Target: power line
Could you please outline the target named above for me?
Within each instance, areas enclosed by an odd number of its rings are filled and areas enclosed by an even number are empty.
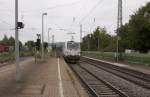
[[[23,15],[23,13],[28,13],[33,12],[31,13],[36,12],[40,13],[39,12],[39,11],[46,10],[50,10],[58,8],[70,6],[75,5],[82,1],[83,0],[79,0],[74,2],[64,4],[56,5],[54,6],[41,9],[37,9],[25,10],[21,10]],[[4,6],[2,7],[8,8],[8,7],[4,5],[2,1],[0,1],[0,5]],[[8,12],[13,12],[15,10],[9,10],[7,9],[7,11],[10,11]],[[6,12],[6,10],[3,11],[5,11]]]
[[[7,4],[5,4],[1,1],[0,0],[0,5],[2,5],[1,8],[3,6],[4,7],[8,10],[6,11],[14,11],[7,8],[9,8],[9,7],[5,5]]]
[[[1,22],[8,25],[12,25],[7,22],[1,19],[0,20]]]
[[[50,10],[58,8],[70,6],[75,5],[82,1],[83,0],[78,0],[78,1],[64,4],[56,5],[54,6],[41,9],[36,9],[30,10],[23,10],[23,12],[34,12],[32,11],[36,12],[35,11],[39,12],[39,10],[43,11],[41,10]]]
[[[70,3],[65,4],[57,5],[53,7],[45,8],[49,10],[50,9],[54,9],[59,7],[63,7],[75,5],[79,3],[80,2],[82,1],[80,0],[78,0],[78,1]]]
[[[100,0],[88,13],[81,19],[79,23],[83,22],[93,11],[97,8],[99,4],[103,2],[105,0]]]

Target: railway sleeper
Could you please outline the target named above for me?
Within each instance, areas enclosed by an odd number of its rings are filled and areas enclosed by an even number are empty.
[[[97,90],[107,91],[112,90],[110,88],[104,87],[91,87]]]
[[[117,95],[100,95],[100,97],[120,97],[120,96],[116,94]]]
[[[103,84],[100,84],[96,83],[98,84],[87,82],[89,86],[94,87],[100,87],[109,88],[107,86]]]

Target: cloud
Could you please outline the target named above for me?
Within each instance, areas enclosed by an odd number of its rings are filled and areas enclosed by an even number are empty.
[[[47,12],[49,16],[45,16],[45,39],[47,42],[47,34],[46,36],[49,27],[53,28],[52,32],[55,36],[55,40],[58,41],[65,41],[70,40],[71,36],[66,34],[69,31],[63,31],[55,30],[60,28],[67,29],[71,29],[72,31],[77,33],[74,35],[76,40],[79,41],[79,30],[80,32],[79,25],[79,21],[99,2],[99,0],[19,0],[19,21],[23,21],[25,24],[25,29],[21,30],[19,35],[20,39],[24,42],[28,40],[34,40],[36,39],[36,35],[37,33],[41,33],[41,18],[42,12]],[[92,11],[82,23],[83,23],[83,30],[88,32],[83,34],[85,35],[89,32],[94,30],[96,26],[100,26],[104,27],[105,26],[110,34],[114,34],[114,30],[116,29],[117,15],[117,0],[100,0],[103,1],[99,4],[97,8]],[[10,30],[10,29],[14,28],[14,0],[4,0],[0,2],[0,40],[3,36],[3,34],[7,34],[9,36],[13,35],[14,37],[14,31]],[[126,23],[129,19],[131,14],[133,14],[138,8],[142,6],[147,2],[150,0],[123,0],[123,22]],[[93,18],[97,19],[95,23],[93,23]],[[73,23],[73,21],[74,16],[75,17],[75,21]]]

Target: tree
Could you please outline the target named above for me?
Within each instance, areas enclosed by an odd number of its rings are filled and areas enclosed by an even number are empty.
[[[121,39],[121,44],[123,44],[124,49],[128,48],[137,50],[143,53],[147,53],[150,48],[150,2],[146,4],[147,5],[142,7],[136,12],[135,13],[135,14],[131,16],[131,18],[128,23],[120,28],[121,30],[121,35],[122,41]]]
[[[25,47],[26,45],[30,51],[31,50],[35,47],[35,42],[33,41],[28,41],[25,43]]]
[[[121,51],[125,51],[125,49],[132,49],[133,47],[133,43],[134,45],[133,41],[134,41],[132,36],[133,36],[131,32],[130,34],[130,28],[128,23],[124,25],[119,29],[120,34],[119,32],[119,37],[120,35],[121,39],[119,42],[120,43],[119,46],[121,50]]]
[[[9,41],[7,36],[5,34],[4,37],[1,42],[2,44],[9,45]]]
[[[9,45],[11,46],[15,46],[15,39],[12,37],[10,37],[9,40]]]
[[[115,41],[114,37],[113,37],[108,34],[107,33],[106,29],[105,28],[97,27],[95,31],[91,34],[89,34],[83,38],[82,49],[82,50],[86,50],[85,51],[89,49],[87,48],[91,48],[88,50],[95,51],[114,51],[115,47],[115,43],[114,39]],[[110,46],[111,45],[113,46]]]
[[[22,50],[23,46],[22,42],[20,40],[19,42],[19,49]]]

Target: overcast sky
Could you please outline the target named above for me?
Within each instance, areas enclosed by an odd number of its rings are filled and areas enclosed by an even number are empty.
[[[43,12],[47,12],[48,14],[45,18],[45,36],[44,40],[47,41],[47,38],[48,28],[53,28],[50,32],[51,37],[54,33],[55,37],[55,41],[66,41],[71,39],[71,35],[66,34],[71,31],[72,32],[76,33],[74,37],[76,41],[79,41],[79,25],[80,21],[83,25],[83,29],[84,31],[83,35],[85,35],[94,30],[97,26],[106,27],[107,30],[109,34],[114,35],[114,30],[116,29],[117,15],[117,1],[119,0],[18,0],[19,2],[19,21],[23,21],[25,24],[25,28],[19,31],[19,36],[20,40],[24,42],[28,40],[34,40],[36,39],[36,35],[37,33],[41,33],[41,20],[42,14]],[[16,0],[0,0],[0,39],[2,38],[4,34],[5,34],[9,36],[14,36],[14,29],[13,31],[14,25],[14,1]],[[126,23],[129,19],[131,14],[132,14],[137,11],[138,8],[146,4],[146,2],[150,2],[150,0],[123,0],[123,23]],[[56,29],[68,29],[68,31],[61,31]],[[92,12],[91,9],[95,9]],[[94,19],[95,17],[95,21],[94,23]]]

